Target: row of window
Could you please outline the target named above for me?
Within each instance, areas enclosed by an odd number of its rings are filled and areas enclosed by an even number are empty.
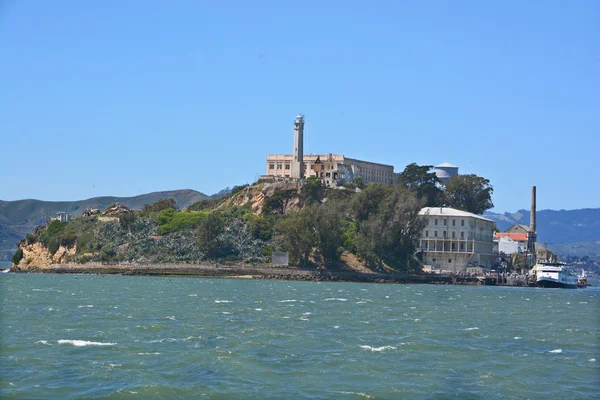
[[[447,219],[442,219],[443,223],[443,226],[447,226]],[[435,226],[438,226],[438,220],[437,218],[433,220]],[[456,226],[456,219],[452,219],[452,226]],[[465,222],[464,219],[461,219],[461,226],[465,226]],[[431,224],[431,220],[430,218],[428,223]]]
[[[429,251],[430,250],[429,245],[428,243],[425,243],[423,247],[426,251]],[[456,251],[457,248],[455,243],[452,243],[451,248],[452,251]],[[464,251],[465,247],[464,248],[464,243],[460,243],[459,247],[460,251]],[[440,251],[448,251],[451,249],[447,247],[449,246],[444,246],[444,248],[439,250]],[[436,250],[435,246],[431,246],[431,251]]]
[[[442,234],[442,236],[443,238],[447,238],[447,231],[443,231]],[[456,238],[456,232],[452,230],[451,235],[452,238]],[[464,239],[464,233],[462,230],[460,233],[460,239]],[[438,237],[438,232],[437,230],[432,233],[434,233],[433,237]],[[425,237],[431,237],[429,236],[429,232],[427,229],[425,232]]]

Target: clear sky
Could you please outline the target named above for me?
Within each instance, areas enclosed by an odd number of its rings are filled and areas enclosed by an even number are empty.
[[[255,181],[265,170],[267,153],[292,153],[294,118],[299,111],[306,115],[305,153],[333,153],[394,165],[397,172],[410,163],[437,164],[447,161],[460,167],[460,173],[474,173],[492,180],[496,212],[528,208],[532,184],[538,187],[538,209],[568,209],[600,206],[600,191],[597,179],[600,125],[600,1],[586,1],[288,1],[68,1],[0,0],[0,199],[76,200],[103,195],[131,196],[152,191],[191,188],[210,194],[226,187]]]

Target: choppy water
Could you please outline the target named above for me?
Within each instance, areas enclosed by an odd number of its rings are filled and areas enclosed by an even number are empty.
[[[578,290],[422,285],[394,285],[104,276],[16,274],[0,274],[1,306],[0,390],[2,398],[194,398],[353,399],[374,398],[447,399],[587,399],[600,397],[600,291],[596,288]]]

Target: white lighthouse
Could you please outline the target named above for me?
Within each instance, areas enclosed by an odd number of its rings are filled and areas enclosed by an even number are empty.
[[[304,165],[303,144],[304,116],[299,113],[294,122],[294,147],[291,177],[297,179],[304,179]]]

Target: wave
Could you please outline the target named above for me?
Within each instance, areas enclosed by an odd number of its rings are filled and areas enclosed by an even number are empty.
[[[367,398],[368,399],[376,398],[373,396],[369,395],[365,393],[359,392],[347,392],[341,391],[339,392],[335,392],[338,393],[346,395],[354,395]]]
[[[100,342],[96,342],[80,340],[66,340],[62,339],[57,341],[58,344],[71,344],[77,347],[88,346],[112,346],[117,344],[118,343]]]
[[[335,301],[333,300],[340,301],[348,301],[348,299],[342,298],[327,298],[329,299],[325,299],[325,301]]]
[[[78,308],[92,308],[95,306],[91,305],[82,305],[78,306]]]
[[[233,301],[225,300],[215,300],[215,303],[230,303]]]
[[[479,330],[479,328],[477,327],[470,327],[472,328],[468,328],[462,329],[465,331]]]
[[[370,350],[373,352],[379,352],[387,350],[395,350],[396,348],[397,347],[389,346],[390,345],[378,347],[374,347],[367,345],[360,345],[358,346],[364,349],[369,350]]]
[[[556,353],[554,354],[562,353],[562,349],[557,349],[549,351],[549,353]]]
[[[289,300],[283,300],[277,301],[281,303],[292,302],[296,302],[299,300],[291,299]]]
[[[38,340],[40,341],[36,341],[35,344],[38,344],[51,345],[47,342],[49,341],[43,340]]]

